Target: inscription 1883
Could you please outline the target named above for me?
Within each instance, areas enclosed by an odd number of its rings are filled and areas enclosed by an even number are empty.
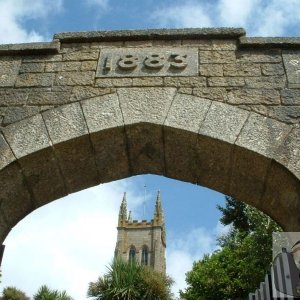
[[[100,57],[98,64],[96,75],[98,77],[128,77],[151,76],[194,76],[198,74],[198,48],[150,48],[119,48],[105,49],[101,50]]]

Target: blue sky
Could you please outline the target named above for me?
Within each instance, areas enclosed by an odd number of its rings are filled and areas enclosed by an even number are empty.
[[[215,238],[226,229],[218,223],[220,214],[215,205],[224,203],[224,196],[216,192],[194,185],[180,182],[157,176],[149,175],[134,177],[92,188],[56,201],[37,210],[24,219],[14,228],[5,241],[7,247],[2,264],[3,281],[0,288],[9,285],[17,286],[31,295],[43,284],[48,284],[51,288],[65,289],[76,299],[85,299],[88,282],[94,280],[105,271],[105,267],[111,259],[115,247],[117,215],[123,192],[127,190],[129,206],[133,211],[135,218],[141,219],[143,215],[144,185],[146,185],[146,215],[149,220],[152,216],[157,189],[161,190],[166,218],[167,232],[167,271],[176,281],[174,291],[184,287],[184,273],[191,268],[193,260],[200,259],[204,253],[213,251],[216,247]],[[0,43],[14,43],[44,41],[50,41],[54,33],[71,31],[160,28],[207,27],[245,27],[248,36],[300,36],[300,19],[299,8],[300,0],[211,0],[207,1],[141,0],[0,0]]]

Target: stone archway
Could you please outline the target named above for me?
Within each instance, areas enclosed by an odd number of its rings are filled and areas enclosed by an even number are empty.
[[[282,48],[290,47],[290,43],[270,40],[260,41],[243,38],[243,30],[230,30],[192,31],[163,31],[123,33],[67,34],[57,35],[54,42],[46,45],[12,46],[0,50],[1,79],[0,84],[0,112],[3,117],[0,138],[0,241],[3,241],[13,226],[36,208],[71,193],[99,184],[139,174],[157,174],[205,186],[237,198],[255,206],[271,216],[288,231],[298,231],[300,227],[300,204],[299,123],[297,118],[298,84],[293,62],[298,52],[283,52]],[[171,62],[180,64],[171,73],[162,66],[157,76],[152,76],[152,70],[133,74],[118,72],[107,78],[98,71],[102,53],[108,55],[110,48],[136,53],[137,57],[148,51],[159,51],[157,46],[161,46],[165,55],[170,55]],[[198,66],[184,74],[178,74],[182,67],[185,71],[184,50],[194,59],[186,63]],[[104,66],[109,67],[104,59]]]

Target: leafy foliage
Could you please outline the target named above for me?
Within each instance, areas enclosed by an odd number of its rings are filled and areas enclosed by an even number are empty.
[[[29,300],[29,299],[24,292],[20,290],[15,287],[7,287],[2,290],[2,295],[0,298],[2,300]]]
[[[230,231],[225,235],[218,239],[220,249],[214,252],[210,255],[206,255],[199,261],[194,263],[191,271],[187,273],[186,279],[188,286],[186,290],[180,292],[182,299],[193,300],[211,300],[215,299],[234,300],[246,299],[249,293],[257,288],[270,268],[272,260],[272,232],[281,231],[281,229],[272,219],[256,209],[227,196],[226,198],[226,208],[219,207],[223,214],[221,220],[222,224],[231,225]]]
[[[126,262],[121,259],[115,259],[109,267],[107,272],[104,276],[99,278],[96,282],[90,282],[88,290],[88,296],[93,297],[98,300],[167,300],[171,299],[171,295],[170,288],[172,284],[172,280],[168,277],[156,271],[149,267],[140,265],[135,261],[130,262]]]
[[[66,291],[51,290],[50,288],[45,285],[44,285],[40,287],[38,291],[33,297],[34,300],[73,300],[72,297],[67,294]]]

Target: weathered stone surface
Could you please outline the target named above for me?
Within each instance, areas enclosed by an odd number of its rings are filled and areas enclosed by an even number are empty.
[[[263,75],[268,76],[273,76],[284,75],[285,73],[284,69],[283,64],[263,64],[261,65],[262,73]]]
[[[245,88],[243,89],[235,89],[229,92],[228,93],[228,103],[233,104],[248,104],[253,105],[257,104],[276,105],[280,105],[281,100],[280,99],[280,95],[278,91],[274,89],[253,89]]]
[[[296,89],[285,89],[281,90],[281,95],[282,103],[285,105],[300,105],[300,90]]]
[[[300,119],[300,106],[278,106],[276,107],[272,107],[270,111],[269,112],[269,116],[270,116],[282,122],[290,124],[299,123]]]
[[[97,67],[97,61],[83,61],[81,64],[81,71],[96,71]]]
[[[261,74],[261,69],[259,64],[249,63],[237,63],[235,64],[224,64],[223,68],[224,74],[224,76],[232,76],[236,77],[239,76],[260,76]],[[280,75],[282,74],[277,74]]]
[[[237,41],[233,39],[225,39],[227,40],[221,39],[215,39],[217,40],[212,40],[212,50],[236,50],[237,48]]]
[[[97,88],[86,86],[75,86],[72,91],[72,94],[70,100],[71,102],[78,101],[86,99],[93,98],[103,95],[112,93],[113,91],[113,89],[109,88]]]
[[[281,55],[281,51],[276,49],[277,50],[263,50],[259,51],[255,50],[249,51],[238,51],[237,54],[237,61],[240,62],[251,63],[249,62],[256,63],[278,63],[282,61]]]
[[[199,96],[200,98],[204,98],[217,101],[226,102],[228,98],[227,94],[228,94],[227,90],[226,89],[221,87],[221,88],[210,87],[206,88],[206,87],[204,88],[195,88],[193,89],[193,93],[195,96]]]
[[[17,222],[23,218],[33,210],[35,209],[32,199],[25,182],[21,171],[17,164],[18,163],[14,163],[8,167],[4,169],[0,172],[0,180],[1,184],[0,195],[0,207],[5,216],[5,219],[10,227],[13,227]]]
[[[300,223],[299,213],[300,193],[300,188],[299,181],[289,172],[286,169],[274,162],[273,162],[269,171],[265,186],[265,192],[261,201],[260,207],[263,211],[267,212],[282,226],[285,231],[298,231]]]
[[[7,126],[3,129],[3,133],[6,139],[14,153],[17,158],[20,158],[32,153],[38,152],[38,151],[50,146],[50,142],[44,122],[41,115],[40,114]]]
[[[0,240],[3,241],[4,241],[11,229],[9,225],[6,223],[4,214],[3,214],[0,209]]]
[[[114,179],[114,174],[118,173],[118,179],[124,177],[130,176],[126,142],[125,137],[123,117],[121,111],[117,94],[111,94],[83,101],[82,102],[82,107],[89,131],[91,135],[91,139],[95,152],[95,157],[101,182],[107,182]]]
[[[141,77],[139,78],[133,78],[132,85],[135,86],[143,87],[144,86],[163,86],[163,78],[161,77]]]
[[[15,105],[21,106],[25,104],[27,100],[30,90],[26,89],[17,89],[9,88],[7,89],[0,89],[0,106],[17,106]]]
[[[174,99],[165,122],[164,131],[165,162],[166,164],[166,175],[169,177],[178,179],[182,176],[181,180],[197,183],[198,175],[197,177],[198,169],[196,162],[196,157],[197,137],[199,129],[211,104],[211,101],[197,97],[186,95],[182,95],[178,94]]]
[[[62,85],[60,86],[68,85],[72,86],[81,85],[93,85],[94,81],[95,72],[89,71],[85,71],[87,72],[61,72],[56,74],[55,81],[55,85]]]
[[[199,56],[200,64],[204,64],[208,63],[212,64],[216,63],[217,64],[222,64],[235,63],[236,59],[235,52],[233,51],[204,51],[200,50],[199,52]]]
[[[199,68],[200,70],[200,75],[205,76],[211,76],[218,77],[223,76],[223,65],[221,64],[200,64]]]
[[[33,158],[31,155],[25,156],[18,160],[21,166],[27,182],[34,196],[34,200],[36,207],[41,206],[49,202],[49,201],[58,199],[65,196],[67,193],[65,186],[64,179],[61,174],[59,167],[59,165],[52,148],[49,147],[34,154]]]
[[[5,140],[2,134],[0,132],[0,154],[1,152],[0,161],[0,170],[1,170],[15,160],[15,157],[12,152],[9,146]]]
[[[21,63],[21,58],[4,57],[0,57],[0,87],[9,87],[14,86],[18,73]]]
[[[216,102],[212,103],[209,109],[204,121],[199,130],[199,134],[211,137],[220,140],[222,140],[228,143],[233,144],[241,130],[249,114],[248,112],[232,106],[222,103]]]
[[[18,76],[15,85],[17,87],[43,87],[52,86],[54,77],[54,74],[50,73],[24,73],[19,75]]]
[[[291,85],[296,85],[296,87],[300,87],[300,52],[298,51],[293,51],[295,52],[289,51],[284,51],[282,57],[283,55],[283,60],[284,64],[287,74],[288,83]]]
[[[40,73],[45,71],[45,63],[23,63],[20,68],[19,73]]]
[[[196,87],[194,88],[200,87],[204,87],[207,85],[206,82],[206,78],[204,77],[164,77],[164,85],[170,87]]]
[[[278,149],[276,156],[276,160],[283,164],[283,165],[288,167],[289,169],[293,171],[296,176],[300,179],[300,127],[299,125],[295,125],[283,143]]]
[[[90,49],[88,50],[84,50],[69,52],[63,55],[63,60],[66,61],[78,61],[93,60],[97,60],[99,56],[99,49]]]
[[[118,94],[121,108],[124,119],[125,125],[132,124],[140,122],[147,122],[162,125],[166,117],[172,101],[175,95],[175,88],[132,88],[128,89],[120,88],[118,90]]]
[[[285,76],[270,76],[266,77],[253,77],[245,78],[246,86],[246,87],[250,88],[263,89],[274,89],[284,88],[286,84],[286,80]]]
[[[70,100],[72,88],[71,87],[67,87],[66,89],[56,91],[52,89],[39,89],[35,91],[35,90],[30,91],[27,102],[28,105],[60,105],[72,102],[71,98]]]
[[[123,87],[132,86],[132,78],[98,78],[100,79],[96,79],[95,86],[98,87],[108,88],[108,87],[112,88],[113,87]]]
[[[9,124],[14,123],[21,120],[34,115],[38,113],[40,110],[40,108],[39,107],[31,106],[27,106],[23,107],[8,107],[6,110],[5,116],[3,120],[3,125],[5,126]]]
[[[211,87],[241,87],[245,85],[245,79],[240,77],[212,77],[208,78],[208,86]]]
[[[265,117],[259,115],[254,113],[251,113],[236,142],[236,145],[243,147],[256,152],[267,157],[271,158],[275,157],[276,150],[286,137],[289,131],[290,131],[290,127],[278,121]]]
[[[23,61],[24,62],[47,62],[58,61],[62,61],[62,55],[60,54],[50,54],[46,55],[34,55],[24,56]]]
[[[81,67],[81,62],[76,61],[74,62],[52,62],[46,63],[45,70],[45,72],[65,72],[76,71],[80,71]]]

